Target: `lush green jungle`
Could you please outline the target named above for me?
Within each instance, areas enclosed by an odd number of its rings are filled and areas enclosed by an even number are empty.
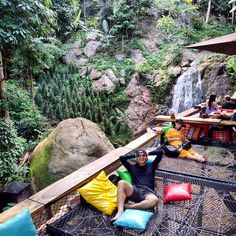
[[[131,73],[151,73],[151,71],[159,68],[166,72],[165,77],[170,76],[164,58],[170,54],[174,55],[172,62],[173,66],[181,60],[183,48],[187,45],[206,39],[224,35],[234,31],[235,26],[230,11],[233,5],[224,0],[97,0],[0,0],[0,161],[0,186],[13,180],[26,181],[29,175],[29,168],[22,160],[25,153],[33,150],[37,143],[48,135],[54,127],[66,118],[84,117],[98,124],[116,148],[130,142],[132,132],[125,122],[124,111],[127,107],[130,99],[126,94],[124,85],[117,85],[114,91],[110,92],[102,91],[96,92],[93,87],[91,81],[86,73],[81,74],[79,66],[64,63],[62,59],[73,42],[80,40],[82,45],[86,43],[85,38],[89,32],[95,32],[100,35],[102,45],[96,55],[87,61],[87,67],[91,65],[99,71],[104,71],[112,66],[126,70],[125,80],[128,84]],[[148,52],[139,40],[143,33],[140,29],[139,24],[144,18],[146,22],[152,22],[153,18],[150,13],[151,9],[156,9],[158,16],[155,23],[158,30],[165,37],[158,45],[158,52]],[[168,84],[158,89],[152,82],[149,86],[152,96],[153,103],[161,103],[169,88]],[[130,49],[140,49],[147,60],[141,67],[135,67],[134,61],[129,57]],[[232,56],[228,60],[228,69],[234,77],[236,69],[236,57]],[[119,61],[113,56],[120,53],[127,55],[126,60]]]

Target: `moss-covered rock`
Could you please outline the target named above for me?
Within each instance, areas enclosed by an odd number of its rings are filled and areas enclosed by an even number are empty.
[[[48,139],[45,139],[38,145],[33,154],[33,158],[30,165],[30,172],[33,185],[33,187],[35,190],[44,188],[45,186],[49,185],[57,180],[53,175],[49,173],[48,167],[51,160],[51,154],[53,143],[52,145],[52,140]]]
[[[69,119],[62,121],[52,133],[35,148],[30,166],[30,170],[33,188],[37,191],[66,176],[83,166],[91,162],[113,150],[113,146],[102,131],[95,123],[83,118],[76,118],[74,119]]]

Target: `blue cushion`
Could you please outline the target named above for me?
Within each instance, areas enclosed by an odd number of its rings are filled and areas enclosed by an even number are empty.
[[[146,227],[150,219],[152,218],[153,214],[154,213],[140,210],[130,209],[126,209],[124,213],[114,222],[114,225],[125,228],[136,229],[142,230],[146,229]]]
[[[147,163],[152,163],[154,160],[156,156],[157,155],[148,155],[148,158]],[[137,162],[136,158],[132,158],[128,160],[131,160],[129,161]]]
[[[37,236],[37,233],[35,227],[33,223],[29,209],[27,209],[18,214],[14,217],[1,224],[0,225],[0,235],[3,236]]]

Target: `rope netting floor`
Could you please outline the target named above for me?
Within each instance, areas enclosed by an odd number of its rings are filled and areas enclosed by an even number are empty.
[[[208,159],[207,163],[203,164],[184,158],[174,158],[164,157],[159,165],[159,169],[176,171],[177,172],[182,172],[187,174],[191,174],[200,176],[209,177],[216,179],[220,179],[232,181],[236,181],[236,150],[232,150],[220,147],[214,147],[198,145],[192,145],[192,148],[197,152],[202,155],[207,155]]]
[[[110,236],[121,235],[151,235],[174,235],[184,236],[187,235],[213,235],[226,236],[235,235],[236,229],[236,185],[229,182],[224,182],[220,183],[205,179],[185,176],[171,172],[157,171],[157,188],[163,198],[163,190],[165,185],[176,183],[191,183],[192,187],[192,193],[193,197],[191,201],[187,201],[167,203],[161,201],[157,209],[155,209],[155,213],[146,230],[144,231],[121,229],[114,227],[110,222],[111,217],[105,215],[87,204],[80,204],[72,210],[56,221],[48,226],[48,233],[52,236],[69,235],[67,236],[91,235],[96,236],[105,235]]]
[[[157,182],[157,189],[163,198],[163,190],[165,185],[176,183],[191,183],[193,196],[191,201],[169,203],[165,203],[161,200],[155,213],[146,230],[142,231],[116,228],[110,222],[111,217],[105,215],[87,204],[81,203],[68,212],[68,209],[61,211],[64,213],[58,213],[56,218],[53,212],[54,220],[48,223],[48,235],[55,236],[68,235],[68,236],[91,235],[96,236],[105,235],[109,236],[138,235],[148,236],[157,235],[175,236],[196,235],[204,236],[213,235],[225,236],[236,235],[236,191],[235,174],[236,170],[235,159],[235,152],[226,148],[192,145],[197,152],[208,156],[208,162],[204,164],[179,158],[169,158],[164,156],[156,173]],[[66,198],[63,200],[66,205]],[[59,206],[54,207],[55,211]]]

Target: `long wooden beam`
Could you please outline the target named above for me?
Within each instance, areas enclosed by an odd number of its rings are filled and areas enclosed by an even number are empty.
[[[177,118],[173,119],[169,116],[160,115],[155,117],[155,120],[161,122],[170,122],[175,121],[175,119],[181,119],[185,122],[187,123],[202,124],[206,124],[210,125],[213,124],[217,125],[215,124],[220,124],[221,120],[222,119],[205,118],[186,117],[183,117],[178,115],[175,117]]]
[[[176,115],[182,117],[186,117],[191,116],[198,113],[200,110],[200,108],[189,108],[191,109],[182,112]]]
[[[20,212],[27,208],[29,208],[30,211],[32,216],[36,215],[36,214],[44,209],[44,205],[36,202],[29,199],[27,199],[17,204],[13,207],[6,211],[0,214],[0,223],[2,223],[9,219],[13,217]]]
[[[159,135],[153,132],[152,132],[148,132],[145,134],[128,144],[124,147],[116,149],[95,161],[79,169],[71,174],[56,182],[35,194],[31,196],[31,197],[0,214],[0,223],[4,222],[11,218],[24,209],[29,208],[32,215],[33,216],[44,210],[47,206],[53,203],[77,189],[85,183],[89,181],[101,171],[104,170],[114,171],[120,164],[119,160],[119,156],[124,155],[128,153],[134,149],[138,148],[144,145],[152,140]]]

